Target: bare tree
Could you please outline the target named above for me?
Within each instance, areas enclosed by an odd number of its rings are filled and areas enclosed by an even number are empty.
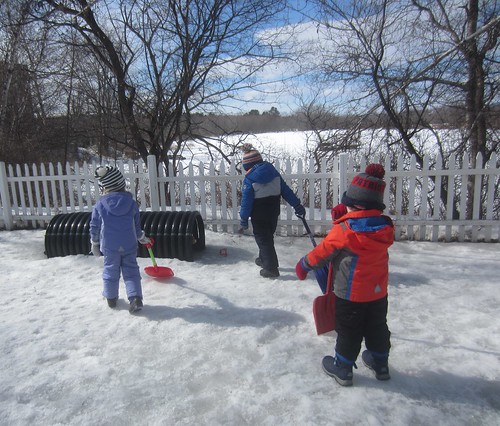
[[[426,128],[435,136],[435,144],[445,159],[453,152],[468,152],[474,159],[478,152],[482,153],[484,164],[490,157],[492,152],[498,151],[498,142],[487,138],[487,112],[498,100],[498,35],[500,30],[499,5],[497,1],[462,0],[411,1],[405,2],[390,0],[355,0],[348,2],[329,0],[316,0],[321,10],[320,28],[327,41],[328,47],[323,74],[330,80],[337,79],[357,87],[359,95],[354,101],[358,103],[362,99],[365,106],[366,116],[376,111],[384,111],[378,116],[389,123],[380,123],[395,130],[399,136],[395,142],[406,155],[414,155],[419,165],[423,166],[423,156],[428,153],[417,137]],[[454,146],[445,145],[429,120],[432,110],[443,106],[452,107],[463,114],[463,140]],[[442,195],[445,200],[447,193],[443,186]]]
[[[313,159],[317,171],[319,170],[322,160],[325,159],[327,164],[331,164],[334,157],[338,156],[340,153],[357,151],[361,147],[360,136],[360,131],[357,127],[347,128],[343,124],[335,105],[331,105],[325,100],[320,101],[318,93],[312,99],[308,100],[303,99],[302,104],[297,113],[300,120],[304,123],[304,127],[311,129],[308,133],[307,140],[307,146],[309,154]]]
[[[54,55],[48,29],[45,25],[33,21],[31,12],[35,2],[27,1],[1,1],[0,7],[0,50],[2,58],[0,62],[1,103],[0,110],[0,141],[1,159],[12,162],[44,161],[53,158],[54,134],[63,134],[63,127],[58,129],[48,124],[48,118],[64,111],[60,100],[64,97],[61,81],[67,61],[64,52]]]
[[[464,143],[457,151],[469,153],[472,167],[476,167],[477,153],[482,155],[482,167],[491,158],[491,154],[497,151],[499,144],[498,140],[488,141],[487,136],[488,122],[487,113],[493,102],[498,102],[498,85],[497,80],[500,71],[498,65],[498,39],[500,35],[500,4],[496,1],[485,1],[473,0],[463,1],[457,15],[453,2],[438,0],[430,8],[428,2],[412,0],[413,5],[422,13],[428,17],[428,21],[437,29],[440,35],[445,36],[455,49],[457,54],[452,56],[457,59],[460,67],[448,80],[436,79],[435,83],[453,89],[452,93],[458,93],[459,99],[463,99],[464,119]],[[472,219],[472,203],[475,177],[471,176],[468,182],[468,193],[467,217]],[[442,64],[436,64],[436,68],[440,68]],[[449,68],[454,69],[451,64],[447,64]]]
[[[447,41],[453,46],[456,51],[460,71],[455,73],[455,80],[436,80],[439,84],[458,89],[464,103],[465,127],[467,131],[466,138],[468,142],[466,150],[475,160],[476,154],[481,153],[485,163],[489,158],[496,147],[487,144],[487,129],[488,125],[487,112],[492,100],[498,100],[498,85],[495,81],[499,74],[497,49],[500,32],[500,4],[496,1],[488,1],[470,0],[462,2],[459,15],[456,11],[456,5],[448,1],[438,0],[430,8],[428,2],[412,0],[413,5],[422,13],[426,15],[434,27],[438,29],[442,38],[447,37]],[[442,65],[436,64],[437,69]]]
[[[29,15],[29,7],[28,2],[23,2],[18,9],[11,10],[4,0],[0,4],[0,49],[0,151],[0,158],[5,158],[10,155],[17,156],[22,150],[17,149],[19,141],[16,136],[20,121],[30,108],[29,95],[27,88],[29,77],[26,67],[22,67],[20,59],[23,41],[23,29]]]
[[[70,29],[76,30],[80,37],[79,47],[88,49],[103,67],[112,73],[121,118],[126,128],[127,139],[120,141],[124,146],[134,150],[144,159],[151,153],[166,165],[176,157],[176,149],[180,149],[186,139],[192,137],[192,112],[208,108],[235,94],[235,91],[250,84],[252,76],[265,65],[279,57],[281,44],[277,34],[256,38],[256,32],[272,19],[282,6],[282,2],[219,0],[192,0],[180,2],[173,0],[153,0],[101,2],[81,0],[69,1],[48,0],[39,2],[36,17],[50,25],[57,31],[61,39],[70,42]]]

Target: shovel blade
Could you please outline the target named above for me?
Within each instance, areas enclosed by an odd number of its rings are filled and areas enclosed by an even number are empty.
[[[155,266],[149,266],[144,268],[145,273],[150,276],[157,278],[169,278],[174,276],[174,273],[172,269],[167,267]]]
[[[313,303],[313,313],[317,334],[320,335],[335,330],[335,295],[333,292],[329,292],[329,293],[316,297]]]

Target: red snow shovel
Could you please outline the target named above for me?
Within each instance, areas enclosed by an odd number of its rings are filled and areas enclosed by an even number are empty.
[[[150,256],[154,266],[149,266],[144,268],[145,273],[152,277],[159,278],[169,278],[175,275],[171,268],[167,267],[158,266],[157,264],[151,247],[155,241],[151,238],[151,243],[145,244],[148,250]]]
[[[317,334],[320,335],[331,331],[335,329],[335,295],[332,290],[333,272],[332,264],[329,263],[326,293],[315,298],[313,302],[313,313]]]

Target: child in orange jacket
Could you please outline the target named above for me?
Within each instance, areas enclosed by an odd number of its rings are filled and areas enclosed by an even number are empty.
[[[330,232],[321,243],[299,261],[296,266],[296,273],[299,279],[305,279],[309,271],[323,267],[327,262],[332,261],[334,272],[333,290],[336,296],[336,326],[337,338],[335,350],[335,357],[327,356],[323,358],[323,370],[343,386],[352,386],[353,373],[352,369],[359,354],[363,337],[367,348],[362,355],[362,360],[367,367],[374,371],[378,380],[390,380],[388,361],[390,346],[390,332],[387,325],[388,249],[394,242],[394,231],[391,219],[381,213],[385,208],[383,201],[385,186],[383,179],[385,172],[383,166],[376,164],[369,164],[364,172],[355,176],[341,200],[348,212],[336,219]]]

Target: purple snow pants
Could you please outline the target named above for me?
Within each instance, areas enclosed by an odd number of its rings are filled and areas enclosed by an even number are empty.
[[[128,253],[124,253],[106,250],[103,254],[104,256],[104,268],[102,276],[103,280],[103,296],[108,299],[118,298],[119,292],[119,287],[120,273],[122,274],[125,285],[128,300],[134,297],[140,297],[142,300],[142,291],[140,270],[136,258],[137,254],[136,250]]]

